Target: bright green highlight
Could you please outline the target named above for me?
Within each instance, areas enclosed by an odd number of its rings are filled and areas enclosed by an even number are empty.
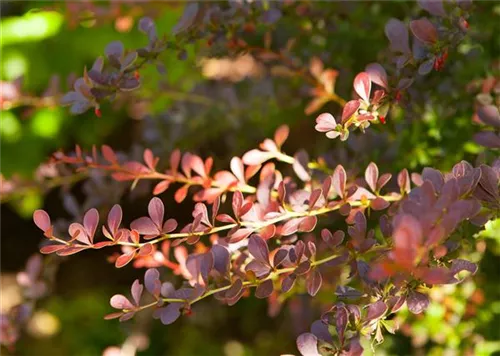
[[[12,143],[17,141],[21,138],[22,134],[22,128],[20,123],[18,119],[12,112],[8,111],[2,111],[0,114],[0,135],[1,139],[7,142]]]
[[[4,53],[4,56],[2,60],[1,73],[2,78],[10,81],[15,79],[23,75],[27,72],[29,64],[25,56],[21,52],[15,51],[10,51],[6,50]]]
[[[63,120],[62,113],[60,109],[45,109],[43,110],[37,111],[33,118],[31,120],[31,131],[36,135],[45,138],[53,138],[60,132],[61,126]]]
[[[54,12],[41,12],[37,13],[28,13],[21,17],[14,17],[5,19],[1,21],[0,30],[2,37],[1,46],[3,47],[10,44],[37,41],[53,36],[58,33],[63,21],[63,17],[61,14]]]

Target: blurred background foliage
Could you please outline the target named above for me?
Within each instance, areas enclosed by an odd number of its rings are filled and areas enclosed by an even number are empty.
[[[209,48],[203,43],[191,43],[186,60],[179,60],[176,51],[165,51],[160,57],[167,74],[158,76],[155,67],[141,70],[143,84],[139,94],[126,95],[102,107],[102,119],[89,112],[75,117],[56,105],[58,95],[70,89],[72,81],[102,53],[107,43],[119,39],[130,49],[145,45],[144,36],[136,30],[138,19],[144,15],[154,17],[159,33],[169,33],[183,13],[185,2],[120,2],[2,1],[1,48],[2,113],[0,118],[2,193],[2,309],[8,308],[20,296],[12,282],[13,273],[23,267],[28,256],[36,251],[40,236],[30,219],[33,211],[42,207],[68,218],[68,194],[81,203],[90,192],[100,191],[77,178],[71,188],[46,190],[40,183],[46,175],[43,164],[56,149],[71,150],[76,143],[86,149],[104,143],[133,155],[136,147],[149,147],[164,158],[175,147],[214,157],[217,169],[225,168],[231,156],[243,154],[284,123],[291,127],[291,136],[285,148],[290,153],[305,147],[312,157],[326,153],[332,162],[347,162],[352,171],[362,172],[370,161],[376,161],[381,171],[394,173],[404,168],[419,172],[425,165],[448,171],[460,159],[481,162],[495,156],[471,141],[479,126],[472,119],[481,79],[499,76],[500,32],[500,4],[496,2],[477,2],[470,23],[470,37],[453,52],[444,71],[424,78],[412,88],[412,102],[392,111],[387,125],[372,127],[365,135],[357,134],[345,143],[329,141],[314,131],[314,115],[303,114],[308,101],[301,78],[272,75],[281,70],[247,57],[237,64],[214,62],[227,56],[225,49]],[[102,320],[102,316],[109,312],[108,299],[115,292],[125,292],[132,280],[143,273],[129,268],[118,272],[106,260],[106,252],[82,253],[60,264],[52,295],[41,302],[15,352],[22,355],[98,355],[111,345],[121,345],[132,337],[139,355],[270,355],[295,352],[294,335],[304,331],[319,312],[302,308],[312,302],[300,294],[277,317],[269,318],[267,302],[248,298],[232,307],[218,307],[215,301],[200,304],[193,315],[165,328],[146,314],[129,323]],[[500,354],[500,263],[500,221],[493,221],[471,241],[471,254],[480,264],[480,273],[462,285],[434,290],[434,302],[425,315],[399,314],[401,330],[378,347],[376,355],[455,355],[470,350],[476,355]],[[261,47],[269,31],[273,48],[282,48],[293,38],[293,57],[306,68],[313,55],[321,58],[325,66],[339,71],[335,92],[348,99],[354,75],[371,62],[387,59],[387,43],[383,27],[390,17],[402,19],[418,16],[422,11],[415,3],[406,1],[378,2],[309,2],[323,17],[284,16],[274,27],[259,30],[244,40]],[[147,196],[121,202],[130,216],[139,216],[145,209]],[[164,196],[167,208],[176,211],[180,220],[189,218],[189,202],[175,208],[169,191]],[[128,188],[115,182],[96,181],[104,189],[120,187],[124,193]],[[332,102],[320,109],[337,114],[340,108]],[[330,300],[334,294],[324,290],[322,299]],[[120,193],[112,198],[108,205],[120,199]]]

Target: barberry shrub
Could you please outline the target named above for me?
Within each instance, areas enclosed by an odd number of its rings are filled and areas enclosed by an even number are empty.
[[[312,159],[303,149],[290,156],[284,149],[289,133],[288,126],[282,125],[256,148],[231,159],[226,170],[214,169],[214,158],[173,150],[168,159],[157,158],[150,149],[145,149],[141,160],[127,159],[106,145],[86,153],[78,146],[72,154],[57,152],[53,157],[54,163],[74,166],[78,172],[100,171],[119,181],[130,181],[133,187],[142,180],[155,181],[146,215],[123,227],[123,212],[120,205],[114,205],[104,217],[94,208],[87,210],[81,222],[71,222],[66,233],[53,224],[48,212],[37,210],[32,217],[46,238],[40,252],[65,256],[88,250],[110,248],[121,252],[111,258],[118,269],[130,265],[146,269],[143,280],[134,280],[129,295],[115,294],[109,301],[115,311],[104,318],[125,321],[146,309],[154,309],[153,316],[167,326],[191,311],[201,299],[212,298],[230,306],[247,297],[266,298],[272,306],[282,297],[304,292],[314,298],[321,289],[330,291],[331,303],[311,326],[310,332],[302,334],[296,340],[298,351],[304,355],[362,355],[362,339],[369,338],[374,344],[383,342],[385,332],[394,333],[397,328],[392,317],[405,305],[414,314],[424,313],[429,303],[429,289],[437,285],[460,283],[465,278],[463,272],[476,273],[476,264],[464,258],[474,233],[490,220],[500,215],[500,162],[499,158],[475,166],[465,161],[457,162],[449,173],[427,167],[421,172],[380,172],[375,161],[362,169],[360,176],[353,168],[340,164],[329,165],[323,157]],[[206,41],[210,46],[223,45],[232,54],[252,53],[260,59],[283,61],[288,71],[315,85],[310,91],[312,99],[305,111],[310,115],[331,101],[342,107],[340,116],[325,112],[317,115],[315,129],[330,138],[346,141],[355,129],[365,132],[371,125],[384,124],[390,119],[391,110],[412,99],[409,88],[416,82],[443,69],[449,56],[467,34],[471,5],[469,1],[420,1],[419,5],[430,15],[406,22],[390,18],[384,29],[390,44],[385,63],[367,63],[366,69],[353,77],[353,99],[344,100],[335,92],[335,79],[340,73],[325,68],[321,59],[313,58],[308,72],[289,62],[285,51],[274,52],[267,46],[257,49],[246,42],[243,35],[256,23],[272,26],[293,9],[299,14],[305,10],[293,2],[273,3],[270,8],[259,4],[189,4],[170,39],[157,33],[153,18],[142,18],[138,28],[147,36],[147,46],[128,50],[119,40],[105,47],[105,56],[97,59],[61,100],[75,115],[93,109],[98,117],[104,116],[100,104],[141,86],[140,72],[144,66],[153,65],[162,73],[164,69],[158,59],[163,51],[176,51],[180,61],[187,56],[186,45],[194,41]],[[494,128],[475,135],[478,142],[491,149],[499,148],[498,131],[500,120],[497,106],[491,104],[478,107],[478,120]],[[168,189],[173,189],[175,202],[179,204],[189,197],[195,202],[190,223],[180,227],[173,211],[166,211],[164,201],[159,196]],[[184,279],[182,283],[160,279],[162,269],[169,269]],[[331,229],[340,219],[344,228]]]

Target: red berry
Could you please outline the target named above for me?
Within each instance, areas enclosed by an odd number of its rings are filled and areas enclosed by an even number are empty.
[[[95,108],[95,109],[94,111],[96,116],[100,118],[102,115],[102,114],[99,108]]]
[[[139,80],[140,78],[140,74],[138,70],[137,69],[134,73],[134,75],[135,79]]]
[[[386,121],[384,116],[380,116],[379,119],[379,120],[382,124],[386,124]]]

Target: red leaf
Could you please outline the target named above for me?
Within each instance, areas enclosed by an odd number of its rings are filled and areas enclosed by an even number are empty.
[[[144,235],[157,235],[161,233],[161,232],[158,226],[148,217],[142,217],[133,221],[130,225],[131,229],[135,230],[141,234]]]
[[[250,237],[248,244],[248,250],[251,255],[257,260],[264,263],[269,264],[269,250],[266,242],[261,237],[257,235],[254,235]]]
[[[289,127],[286,125],[281,125],[276,131],[274,136],[274,140],[277,146],[280,147],[281,147],[288,137],[289,133]]]
[[[302,232],[309,232],[313,231],[317,223],[317,217],[315,216],[309,216],[302,218],[298,226],[298,230]]]
[[[122,220],[122,209],[120,205],[116,204],[115,204],[110,211],[108,215],[108,219],[107,222],[112,234],[114,235],[118,230],[120,224]]]
[[[149,149],[145,149],[143,156],[144,161],[149,168],[154,171],[156,165],[155,158],[152,151]]]
[[[286,222],[281,228],[280,234],[283,236],[288,236],[293,234],[297,231],[302,219],[300,218],[295,218]]]
[[[177,190],[174,196],[174,198],[177,203],[181,203],[186,198],[189,188],[189,184],[186,184]]]
[[[51,220],[48,214],[43,210],[36,210],[33,215],[34,222],[37,226],[39,228],[44,232],[48,230],[51,226]]]
[[[369,103],[370,101],[371,83],[369,75],[365,72],[361,72],[355,77],[354,82],[354,89],[359,96],[366,102]]]
[[[116,163],[117,163],[117,157],[115,153],[111,147],[107,145],[102,145],[101,150],[103,156],[105,160],[113,164]]]
[[[421,19],[414,20],[410,22],[410,28],[414,36],[422,42],[426,44],[433,44],[437,42],[438,36],[437,30],[435,26],[431,23],[429,19],[425,18],[419,18]]]
[[[229,243],[236,243],[246,238],[252,234],[254,230],[250,228],[241,228],[239,229],[230,235]]]
[[[135,250],[132,252],[130,252],[122,255],[118,257],[115,263],[115,267],[117,268],[121,268],[123,267],[132,261],[135,256]]]
[[[43,254],[48,254],[56,252],[66,248],[66,245],[62,244],[55,244],[51,245],[47,245],[40,248],[40,252]]]
[[[377,189],[377,184],[379,173],[378,167],[375,163],[371,162],[368,166],[365,171],[365,179],[367,183],[371,190],[375,192]]]
[[[160,182],[154,187],[153,193],[154,195],[158,195],[162,193],[167,190],[171,182],[168,180],[164,180]]]
[[[176,149],[171,153],[170,160],[170,166],[172,171],[174,175],[177,173],[179,165],[181,158],[181,154],[180,150]]]
[[[346,178],[347,180],[346,172],[342,165],[338,165],[335,169],[332,178],[332,184],[337,194],[343,199],[345,196]]]
[[[352,100],[347,102],[343,109],[341,123],[342,121],[342,124],[346,123],[357,111],[359,108],[360,104],[359,100]]]

